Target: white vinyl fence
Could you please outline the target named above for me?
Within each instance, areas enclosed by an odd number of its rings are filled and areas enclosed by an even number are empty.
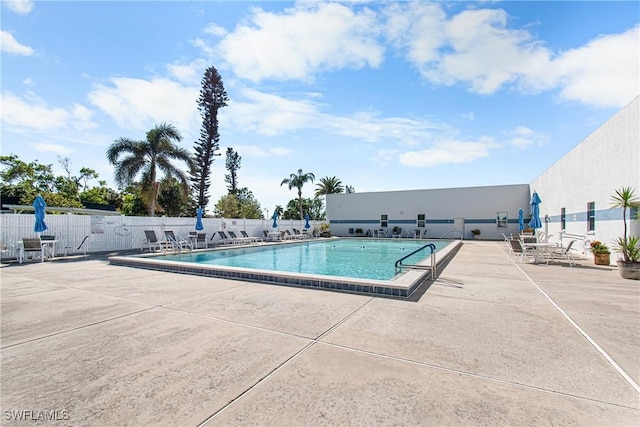
[[[70,254],[127,250],[143,247],[146,240],[144,230],[154,230],[158,239],[164,239],[164,230],[171,230],[177,235],[187,236],[189,232],[195,231],[196,218],[174,217],[146,217],[57,214],[47,214],[45,219],[48,229],[41,235],[54,235],[56,242],[55,254]],[[305,224],[304,220],[279,220],[277,229],[272,228],[273,221],[269,219],[261,220],[249,219],[203,218],[204,232],[210,245],[219,242],[218,230],[233,231],[240,235],[239,230],[245,230],[249,236],[262,237],[264,231],[282,230],[296,228],[302,230]],[[33,214],[1,214],[0,219],[0,241],[3,251],[2,258],[15,258],[17,244],[23,238],[36,237],[40,234],[33,232],[35,218]],[[311,229],[318,225],[321,221],[310,221]]]

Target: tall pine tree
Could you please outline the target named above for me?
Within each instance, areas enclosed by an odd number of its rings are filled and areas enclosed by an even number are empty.
[[[205,72],[202,81],[202,87],[198,101],[198,106],[202,119],[202,125],[199,139],[195,145],[195,165],[191,173],[191,177],[194,200],[197,206],[201,206],[206,209],[209,199],[209,188],[211,184],[211,167],[215,156],[219,156],[218,110],[227,105],[228,98],[221,77],[214,66],[210,66]]]
[[[231,194],[235,194],[238,189],[238,181],[237,172],[241,165],[241,158],[238,153],[234,151],[233,147],[228,147],[226,154],[226,168],[230,173],[225,175],[225,180],[228,185],[228,192]]]

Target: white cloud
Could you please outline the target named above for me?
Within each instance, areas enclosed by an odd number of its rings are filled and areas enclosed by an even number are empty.
[[[86,130],[90,129],[95,128],[96,125],[91,120],[94,114],[93,112],[84,106],[76,103],[72,105],[72,106],[69,110],[73,119],[73,127],[79,130]]]
[[[286,131],[297,130],[314,126],[314,120],[319,114],[317,105],[307,100],[291,100],[275,95],[264,93],[257,90],[245,88],[239,91],[240,98],[245,100],[239,101],[234,100],[229,102],[228,107],[220,112],[229,121],[231,126],[246,131],[270,136],[279,134]]]
[[[401,164],[412,167],[431,167],[443,164],[452,164],[468,163],[480,158],[484,158],[489,157],[490,150],[500,145],[487,138],[483,138],[478,141],[444,141],[432,147],[423,150],[407,152],[400,154],[398,158]]]
[[[556,90],[561,98],[599,107],[621,107],[640,92],[639,79],[640,50],[638,26],[624,33],[604,35],[586,44],[564,52],[554,52],[531,33],[532,23],[526,23],[520,28],[510,28],[508,12],[499,8],[476,8],[449,15],[442,3],[399,2],[372,9],[362,4],[300,2],[276,14],[254,7],[249,17],[229,31],[215,24],[208,25],[203,32],[222,39],[213,44],[203,39],[192,41],[208,57],[221,61],[221,68],[230,70],[238,77],[258,82],[264,79],[312,81],[319,72],[381,66],[385,52],[382,37],[391,46],[403,53],[425,79],[436,85],[466,85],[471,92],[487,95],[506,89],[531,94]],[[364,127],[346,128],[346,135],[366,135]],[[182,80],[190,68],[178,69],[177,65],[171,73]],[[264,134],[276,134],[277,125],[264,128]],[[339,126],[344,117],[334,123]]]
[[[219,25],[214,23],[210,23],[203,31],[206,34],[213,35],[211,36],[221,37],[225,36],[227,34],[227,30],[223,27]]]
[[[424,77],[436,84],[451,85],[465,82],[473,93],[490,94],[515,81],[530,69],[537,69],[548,62],[550,52],[533,40],[531,35],[526,31],[507,28],[507,14],[501,9],[466,10],[448,19],[439,5],[410,4],[402,7],[397,6],[392,10],[393,14],[389,21],[400,28],[388,33],[392,41],[407,49],[407,59],[416,66]],[[406,26],[406,31],[401,33],[402,26]]]
[[[435,122],[425,119],[412,119],[400,117],[384,117],[380,112],[357,112],[348,116],[326,116],[323,124],[336,134],[372,142],[391,140],[407,146],[412,146],[430,139],[433,132],[438,132],[448,128],[445,124]]]
[[[3,91],[1,100],[2,108],[2,121],[7,124],[42,131],[70,128],[78,130],[84,130],[94,128],[96,124],[91,121],[93,114],[90,110],[79,104],[74,104],[69,107],[49,107],[43,100],[30,91],[26,96],[22,98],[7,91]]]
[[[374,14],[366,8],[358,12],[338,3],[311,3],[301,2],[281,13],[270,13],[257,8],[252,9],[252,16],[224,37],[218,45],[218,52],[238,77],[255,81],[267,78],[282,80],[286,79],[311,80],[316,72],[346,68],[357,69],[365,67],[378,67],[383,59],[383,47],[374,39],[379,30]]]
[[[371,160],[378,165],[385,166],[395,161],[401,153],[399,150],[393,149],[383,149],[377,151],[374,156]]]
[[[386,37],[398,48],[406,51],[409,61],[418,66],[436,60],[439,56],[439,49],[444,42],[444,26],[446,19],[446,15],[440,4],[436,3],[409,2],[405,3],[394,3],[383,11],[383,17],[386,21],[385,30]]]
[[[294,100],[248,88],[240,89],[227,108],[221,111],[224,123],[233,128],[269,136],[277,135],[287,132],[313,129],[335,135],[345,136],[370,142],[389,141],[411,146],[431,138],[431,132],[449,129],[447,125],[425,119],[411,119],[399,117],[384,117],[380,112],[363,111],[345,115],[334,115],[322,112],[324,105],[315,101],[319,97],[317,93],[305,94],[303,99]]]
[[[24,15],[28,14],[32,11],[34,6],[34,2],[30,0],[4,0],[2,3],[9,9],[15,13]]]
[[[242,157],[246,156],[264,158],[279,157],[287,155],[291,153],[290,149],[283,147],[260,147],[252,145],[248,146],[244,145],[235,145],[234,150]]]
[[[538,133],[527,127],[523,126],[519,126],[508,133],[508,143],[517,147],[524,149],[528,148],[532,146],[539,146],[543,145],[547,142],[547,138],[545,134]]]
[[[593,40],[585,46],[565,52],[549,65],[559,74],[561,89],[560,94],[562,98],[600,107],[621,107],[625,105],[640,93],[640,27],[636,27],[623,33],[603,36]]]
[[[507,12],[500,9],[487,9],[467,10],[448,18],[440,4],[409,2],[393,4],[384,10],[383,15],[386,22],[385,35],[394,46],[405,52],[408,61],[414,64],[424,78],[435,84],[444,85],[467,84],[471,93],[492,94],[504,88],[516,89],[525,93],[539,93],[543,91],[559,90],[561,98],[599,107],[622,107],[639,93],[640,36],[638,26],[620,34],[603,35],[583,46],[564,52],[554,52],[547,48],[527,30],[509,28]]]
[[[32,55],[34,51],[31,47],[21,44],[14,38],[12,34],[4,30],[0,32],[0,50],[7,53],[17,55],[28,56]]]
[[[197,108],[197,101],[200,87],[194,86],[185,86],[175,81],[164,78],[157,78],[150,80],[120,77],[112,78],[109,85],[99,84],[88,96],[90,102],[106,113],[122,128],[145,132],[156,125],[164,122],[174,125],[181,133],[183,137],[196,137],[199,129],[199,114]]]
[[[52,153],[58,155],[67,155],[71,154],[75,151],[67,146],[64,146],[59,144],[45,143],[33,143],[29,144],[37,153],[47,152]]]
[[[167,70],[169,75],[179,81],[193,85],[198,85],[201,81],[205,70],[207,66],[207,62],[203,59],[197,59],[187,64],[176,63],[167,65]]]
[[[193,46],[198,48],[203,51],[204,56],[209,57],[215,57],[216,55],[216,51],[213,46],[212,48],[207,41],[201,38],[197,38],[190,42],[194,45]]]

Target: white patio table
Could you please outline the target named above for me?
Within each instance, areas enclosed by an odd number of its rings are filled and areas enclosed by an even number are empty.
[[[533,249],[534,257],[534,262],[537,264],[546,257],[548,263],[550,250],[559,246],[555,243],[545,242],[533,242],[529,243],[525,242],[522,242],[523,250],[529,248]]]

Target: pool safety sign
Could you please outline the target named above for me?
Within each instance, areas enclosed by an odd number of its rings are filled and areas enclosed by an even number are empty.
[[[92,215],[91,218],[91,224],[90,222],[91,230],[91,234],[104,234],[104,229],[105,217],[103,216],[96,216]]]

